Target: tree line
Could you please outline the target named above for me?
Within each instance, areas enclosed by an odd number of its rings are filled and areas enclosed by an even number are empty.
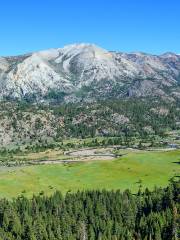
[[[93,240],[146,240],[178,240],[180,236],[180,181],[172,181],[169,186],[165,188],[156,188],[152,191],[146,190],[142,192],[140,189],[136,195],[127,190],[123,192],[118,191],[96,190],[79,191],[75,193],[68,192],[64,197],[59,190],[49,197],[45,196],[43,192],[38,196],[33,196],[30,200],[22,195],[12,201],[5,199],[0,199],[0,239],[5,240],[84,240],[88,239]]]

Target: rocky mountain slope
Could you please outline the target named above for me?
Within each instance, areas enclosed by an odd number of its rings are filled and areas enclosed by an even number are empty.
[[[125,140],[129,139],[146,138],[154,138],[172,130],[176,130],[180,129],[180,113],[179,102],[166,102],[160,99],[142,99],[130,99],[106,101],[97,103],[84,103],[55,105],[33,104],[21,101],[17,102],[13,101],[9,102],[5,101],[0,102],[0,149],[3,147],[9,148],[26,144],[28,145],[53,143],[62,139],[74,138],[113,137],[119,137]]]
[[[167,53],[159,56],[142,53],[132,53],[110,52],[91,44],[76,44],[69,45],[59,49],[53,49],[15,57],[0,57],[0,99],[7,98],[29,99],[48,100],[54,99],[66,102],[91,101],[100,99],[128,97],[134,97],[159,96],[170,99],[180,98],[180,56],[173,53]]]

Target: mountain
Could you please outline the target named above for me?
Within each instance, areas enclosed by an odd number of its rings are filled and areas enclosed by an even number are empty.
[[[158,56],[139,52],[132,53],[110,52],[92,44],[75,44],[56,49],[52,49],[14,57],[0,57],[0,99],[11,99],[50,100],[54,99],[66,102],[92,101],[106,99],[126,97],[137,97],[158,96],[172,100],[180,97],[180,55],[172,53],[167,53]]]

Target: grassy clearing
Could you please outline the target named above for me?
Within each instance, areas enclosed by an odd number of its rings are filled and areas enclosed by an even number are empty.
[[[20,167],[8,168],[0,168],[0,197],[4,197],[11,198],[21,194],[25,191],[23,194],[29,197],[42,191],[49,194],[56,190],[60,190],[64,193],[68,191],[75,191],[79,189],[100,189],[104,188],[109,189],[119,189],[123,190],[128,188],[135,192],[139,189],[139,185],[141,184],[143,188],[147,187],[151,189],[156,185],[159,186],[167,186],[169,178],[175,175],[180,175],[180,164],[178,164],[180,160],[180,150],[175,151],[163,152],[156,152],[136,151],[138,152],[129,151],[128,154],[118,159],[110,161],[98,161],[79,163],[52,165],[44,165]]]
[[[57,159],[55,160],[60,160],[69,159],[67,158],[69,157],[64,155],[62,150],[56,149],[51,149],[41,152],[33,153],[33,152],[25,154],[26,155],[22,155],[16,156],[16,158],[25,160],[29,161],[27,160],[52,160]]]

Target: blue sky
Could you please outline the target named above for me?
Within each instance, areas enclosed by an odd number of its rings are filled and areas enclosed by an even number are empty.
[[[140,51],[158,54],[169,51],[180,53],[180,0],[2,0],[0,3],[0,55],[15,55],[28,52],[44,49],[62,47],[67,44],[81,42],[94,43],[109,50],[115,50],[131,52],[132,51]]]

